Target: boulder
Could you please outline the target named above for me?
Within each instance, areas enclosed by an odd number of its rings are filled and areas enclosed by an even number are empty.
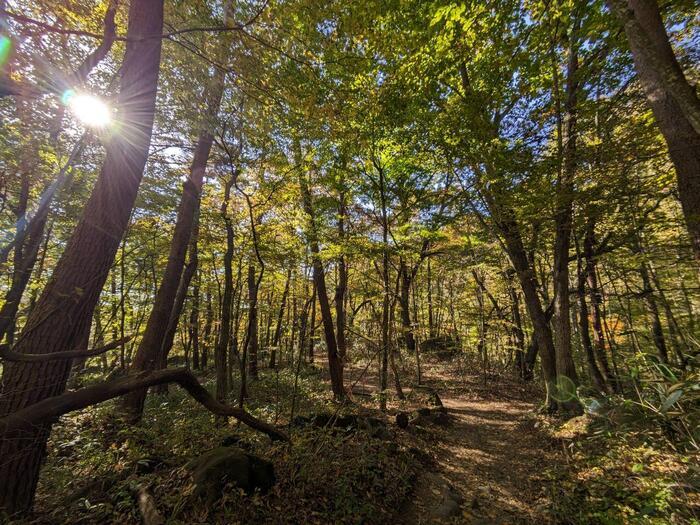
[[[219,498],[226,485],[229,484],[242,489],[248,493],[252,493],[257,489],[264,493],[268,491],[275,483],[274,469],[272,463],[234,447],[219,447],[205,453],[189,462],[185,467],[191,472],[195,487],[194,493],[198,496],[204,497],[211,502]]]

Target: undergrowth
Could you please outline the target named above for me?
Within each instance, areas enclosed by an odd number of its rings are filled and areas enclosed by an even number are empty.
[[[271,445],[267,437],[231,420],[226,425],[216,426],[211,415],[177,388],[172,388],[169,396],[149,395],[143,424],[133,427],[124,426],[115,416],[115,404],[110,402],[64,417],[54,428],[49,445],[49,454],[40,484],[34,514],[23,523],[41,524],[84,523],[111,523],[136,524],[141,522],[134,498],[134,488],[140,485],[149,487],[161,512],[173,524],[265,523],[387,523],[411,489],[419,465],[404,444],[372,438],[363,432],[335,433],[321,429],[291,429],[294,446]],[[192,480],[184,466],[188,460],[233,438],[244,449],[274,463],[277,483],[269,493],[248,495],[230,486],[213,506],[192,495]],[[293,414],[309,414],[337,410],[317,369],[305,368],[298,377],[291,371],[265,371],[260,380],[251,383],[249,411],[261,418],[284,426]]]

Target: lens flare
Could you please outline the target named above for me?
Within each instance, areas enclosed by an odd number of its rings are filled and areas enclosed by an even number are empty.
[[[4,65],[8,59],[12,48],[12,43],[9,37],[0,34],[0,66]]]
[[[85,125],[90,127],[101,128],[106,126],[111,122],[112,118],[111,110],[105,102],[94,96],[87,94],[80,94],[76,93],[72,90],[67,90],[61,97],[62,102],[69,107],[72,113]]]

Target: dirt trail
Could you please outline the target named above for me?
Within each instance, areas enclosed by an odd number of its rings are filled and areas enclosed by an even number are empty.
[[[548,490],[544,472],[555,461],[561,460],[560,450],[543,432],[537,429],[532,414],[536,407],[537,393],[516,382],[493,376],[485,381],[478,376],[462,375],[441,365],[435,365],[426,372],[427,383],[435,388],[452,418],[453,424],[443,429],[437,429],[429,451],[436,461],[435,469],[428,468],[419,478],[413,499],[402,512],[403,523],[454,523],[483,524],[550,523],[546,511]]]

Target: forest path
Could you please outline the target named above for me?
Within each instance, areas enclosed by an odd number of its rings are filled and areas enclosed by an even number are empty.
[[[430,438],[430,454],[436,462],[436,469],[426,468],[418,480],[413,498],[401,513],[402,523],[418,524],[427,523],[506,524],[527,523],[550,523],[546,511],[549,489],[543,471],[562,458],[561,450],[545,433],[537,428],[532,414],[537,405],[538,393],[514,380],[494,375],[484,378],[457,370],[445,364],[435,363],[425,371],[425,382],[438,392],[452,419],[452,425],[435,430],[435,439]]]

